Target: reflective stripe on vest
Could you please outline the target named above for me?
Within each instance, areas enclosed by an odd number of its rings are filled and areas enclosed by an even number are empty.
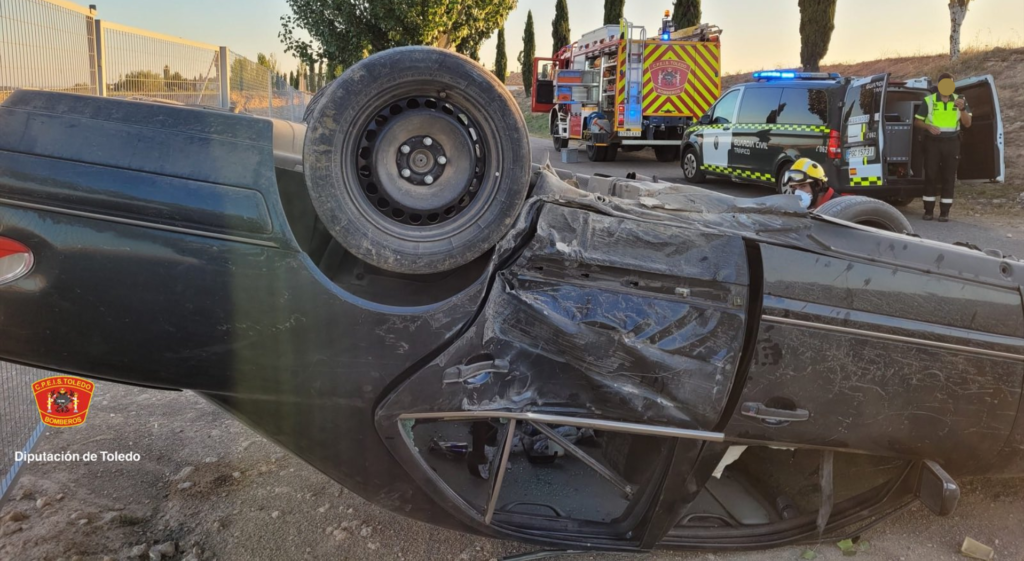
[[[928,113],[925,122],[927,124],[936,126],[943,132],[955,132],[959,130],[960,120],[959,110],[954,103],[958,96],[957,94],[951,94],[949,102],[944,102],[938,99],[938,94],[931,94],[924,99],[928,109]]]

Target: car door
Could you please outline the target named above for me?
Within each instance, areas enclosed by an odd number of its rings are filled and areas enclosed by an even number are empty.
[[[683,470],[676,482],[689,475],[693,458],[703,447],[725,411],[745,340],[749,279],[745,244],[741,237],[602,215],[558,205],[545,205],[536,218],[535,235],[516,260],[498,274],[498,280],[476,322],[445,351],[395,389],[377,411],[377,425],[383,439],[426,489],[468,523],[546,532],[566,541],[587,541],[599,536],[640,537],[660,474],[671,468]],[[506,456],[509,468],[497,491],[480,475],[485,456]],[[587,444],[563,443],[564,455],[538,445],[537,432],[545,427]],[[688,463],[674,464],[669,449],[687,450]],[[445,452],[440,446],[454,447],[460,455]],[[512,440],[503,446],[501,434]]]
[[[783,89],[780,86],[745,87],[732,133],[732,151],[730,155],[730,167],[735,179],[765,183],[771,183],[774,179],[773,173],[779,150],[779,145],[771,146],[773,127],[779,114],[779,104]]]
[[[956,82],[956,93],[966,98],[972,113],[972,126],[962,129],[961,138],[961,158],[957,177],[962,180],[984,180],[1003,181],[1005,175],[1003,126],[998,97],[992,75],[967,78]]]
[[[895,234],[816,223],[812,235],[822,247],[836,248],[830,255],[771,245],[761,245],[764,279],[764,299],[754,354],[736,410],[724,433],[730,438],[761,443],[809,445],[863,453],[936,460],[947,469],[967,473],[983,471],[1011,433],[1021,395],[1024,372],[1024,321],[1019,290],[1011,286],[967,280],[952,271],[992,268],[992,260],[980,252],[929,242],[916,242]],[[885,261],[871,260],[863,248],[884,248]]]
[[[702,153],[703,163],[702,168],[707,172],[730,175],[730,156],[733,135],[732,128],[743,92],[743,88],[738,88],[730,91],[721,97],[709,113],[711,122],[702,132],[703,136]]]
[[[842,114],[841,136],[843,144],[843,156],[840,180],[846,180],[850,188],[849,193],[856,194],[856,187],[869,187],[882,185],[884,181],[884,158],[883,154],[884,142],[882,116],[884,112],[885,91],[888,83],[888,74],[880,74],[874,76],[855,79],[850,82],[845,97]]]
[[[533,61],[533,89],[531,93],[531,111],[537,113],[549,113],[555,106],[555,99],[554,76],[555,60],[551,58],[535,58]]]

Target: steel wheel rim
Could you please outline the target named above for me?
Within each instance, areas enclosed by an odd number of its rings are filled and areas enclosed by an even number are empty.
[[[452,101],[429,96],[410,95],[384,104],[371,113],[358,138],[353,155],[359,191],[367,211],[365,215],[378,225],[393,231],[396,226],[406,231],[412,230],[425,231],[444,224],[462,215],[471,208],[485,182],[489,167],[488,149],[480,127],[470,113]],[[451,131],[461,131],[461,140],[458,134]]]

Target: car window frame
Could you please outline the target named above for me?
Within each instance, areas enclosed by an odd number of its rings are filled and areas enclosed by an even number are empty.
[[[749,95],[743,95],[737,104],[735,114],[735,122],[747,124],[776,124],[778,117],[778,111],[783,93],[786,88],[780,85],[773,84],[767,86],[752,88],[744,88],[744,90],[749,89]],[[747,101],[752,95],[756,99],[757,93],[762,91],[777,91],[779,96],[776,102],[775,111],[776,118],[774,122],[769,122],[767,118],[759,120],[746,120],[740,118],[742,113],[743,103]]]
[[[787,91],[791,90],[795,91],[806,92],[804,96],[804,100],[809,99],[810,91],[822,91],[826,96],[826,103],[827,111],[823,122],[809,123],[801,123],[789,122],[781,118],[785,115],[784,111],[780,112],[777,119],[777,124],[782,125],[805,126],[829,126],[832,105],[829,101],[829,88],[825,87],[783,87],[782,97],[785,97]],[[782,98],[780,98],[780,108],[782,104]]]
[[[711,119],[711,124],[724,125],[731,125],[735,123],[735,119],[738,112],[739,106],[742,101],[743,95],[745,88],[741,86],[733,88],[724,93],[715,103],[709,112],[709,115]],[[737,100],[728,123],[716,123],[715,120],[717,111],[721,103],[729,96],[734,93],[737,93]]]

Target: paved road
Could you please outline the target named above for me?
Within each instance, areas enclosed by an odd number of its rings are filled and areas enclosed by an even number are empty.
[[[1007,253],[1024,258],[1024,223],[1019,220],[972,216],[954,207],[953,219],[950,223],[924,222],[921,218],[921,204],[919,200],[902,210],[918,234],[926,238],[947,242],[968,241],[984,248],[995,248]],[[662,163],[657,161],[652,150],[648,149],[639,152],[627,153],[620,152],[615,162],[590,162],[582,148],[579,153],[579,160],[576,164],[562,163],[560,154],[554,151],[551,140],[531,137],[531,149],[533,161],[541,164],[549,160],[554,167],[588,175],[598,173],[624,177],[631,171],[676,183],[686,183],[678,163]],[[758,197],[773,194],[773,189],[765,187],[720,180],[710,180],[698,186],[738,197]]]

